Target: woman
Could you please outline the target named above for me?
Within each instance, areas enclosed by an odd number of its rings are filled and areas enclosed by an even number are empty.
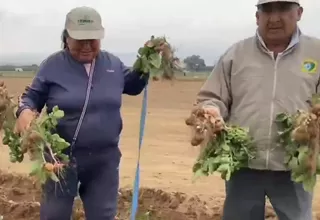
[[[71,144],[67,152],[70,156],[72,165],[67,168],[64,178],[59,185],[49,180],[43,187],[45,193],[41,203],[40,220],[70,220],[74,198],[78,192],[78,183],[80,183],[79,193],[84,205],[86,220],[114,220],[117,210],[117,200],[119,181],[119,166],[121,153],[118,147],[119,136],[122,129],[122,122],[120,111],[122,94],[139,95],[147,83],[148,77],[136,71],[131,71],[115,56],[107,52],[100,50],[100,41],[104,36],[104,29],[101,23],[101,18],[97,11],[88,7],[80,7],[72,10],[66,16],[65,30],[63,34],[65,49],[50,56],[43,62],[29,89],[22,95],[20,106],[17,112],[18,118],[16,128],[19,133],[25,131],[33,118],[33,110],[40,112],[45,104],[49,112],[56,105],[65,112],[65,116],[59,123],[57,127],[58,134]]]

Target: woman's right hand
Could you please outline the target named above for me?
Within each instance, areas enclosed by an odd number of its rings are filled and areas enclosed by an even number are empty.
[[[22,134],[29,128],[32,121],[35,117],[36,115],[33,111],[29,109],[24,109],[20,114],[15,124],[14,132],[21,135]]]

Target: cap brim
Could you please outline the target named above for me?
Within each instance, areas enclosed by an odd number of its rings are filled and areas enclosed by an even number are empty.
[[[268,0],[270,1],[265,1],[257,4],[256,6],[257,6],[270,3],[279,2],[283,2],[294,3],[299,4],[299,2],[292,0]]]
[[[74,39],[79,40],[86,40],[103,39],[104,37],[104,29],[100,30],[96,30],[88,31],[90,30],[82,31],[78,31],[67,29],[69,36]]]

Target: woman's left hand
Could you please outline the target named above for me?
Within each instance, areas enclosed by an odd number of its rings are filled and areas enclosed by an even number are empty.
[[[164,40],[159,41],[161,42],[157,42],[157,46],[156,44],[154,50],[157,51],[163,58],[167,60],[171,60],[173,57],[173,52],[171,47],[169,43],[168,43]],[[154,43],[152,41],[154,38],[154,36],[152,36],[150,41],[149,39],[145,44],[145,46],[148,46],[148,44],[152,44],[150,45],[151,47]]]
[[[164,43],[160,44],[160,45],[155,47],[155,50],[160,53],[165,51],[166,45],[166,43]]]
[[[162,41],[158,42],[157,41],[158,45],[157,46],[156,44],[154,49],[158,52],[160,53],[165,51],[166,49],[170,49],[170,47],[168,43],[164,40],[161,42]],[[154,36],[151,36],[151,39],[145,42],[144,46],[153,47],[154,45],[154,44],[153,40],[155,39]]]

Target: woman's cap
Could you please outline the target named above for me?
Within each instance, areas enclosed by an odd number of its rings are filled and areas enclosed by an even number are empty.
[[[104,37],[104,28],[102,25],[102,20],[100,14],[94,9],[90,7],[82,6],[84,7],[77,7],[72,9],[66,16],[65,29],[67,30],[70,37],[77,40],[96,39],[103,39]]]

